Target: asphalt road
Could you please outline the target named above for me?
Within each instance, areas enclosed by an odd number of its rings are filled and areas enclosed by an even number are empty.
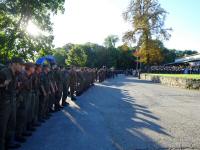
[[[70,106],[59,112],[53,115],[53,117],[40,127],[28,140],[22,147],[21,150],[123,150],[174,149],[200,149],[200,91],[194,91],[179,89],[151,83],[151,82],[140,80],[130,77],[119,76],[118,78],[108,80],[101,84],[97,84],[77,99],[76,103],[70,102]]]

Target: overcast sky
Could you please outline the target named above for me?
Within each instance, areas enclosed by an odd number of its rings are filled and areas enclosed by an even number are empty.
[[[54,43],[56,47],[60,47],[67,43],[83,43],[90,42],[94,43],[103,44],[105,37],[111,34],[117,35],[122,38],[123,33],[129,29],[130,25],[124,22],[122,17],[122,13],[126,8],[131,0],[66,0],[65,6],[66,12],[62,15],[58,15],[53,17],[54,27],[54,32],[55,38]],[[172,38],[167,42],[165,42],[165,46],[169,48],[173,48],[183,50],[187,49],[198,50],[200,53],[200,0],[160,0],[161,6],[166,9],[169,13],[167,17],[166,24],[167,27],[173,27]]]

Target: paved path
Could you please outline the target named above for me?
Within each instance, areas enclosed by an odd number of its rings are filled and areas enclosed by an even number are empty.
[[[138,80],[134,78],[130,77],[119,76],[118,78],[109,80],[101,84],[97,84],[81,96],[78,99],[76,103],[70,102],[70,106],[61,112],[56,113],[52,118],[35,132],[22,147],[21,150],[123,150],[170,149],[200,149],[200,91],[192,91],[168,87],[151,83],[147,81]]]

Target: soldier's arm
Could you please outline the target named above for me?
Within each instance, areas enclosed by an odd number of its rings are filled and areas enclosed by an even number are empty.
[[[47,96],[47,93],[43,85],[41,85],[41,88],[44,96]]]
[[[0,87],[4,87],[8,86],[11,80],[7,80],[6,78],[6,74],[5,76],[4,72],[0,72]]]
[[[4,85],[5,79],[0,73],[0,87],[3,87]]]
[[[85,81],[85,79],[82,75],[77,73],[77,78],[79,78],[83,81]]]
[[[56,81],[54,83],[55,90],[58,91],[58,87]]]
[[[51,80],[50,85],[53,92],[54,93],[55,93],[55,89],[53,84]]]
[[[44,75],[42,75],[40,79],[42,80],[40,80],[41,82],[41,83],[40,87],[42,91],[44,96],[47,96],[47,93],[44,87]]]
[[[78,72],[75,72],[75,77],[76,87],[76,91],[78,87]],[[82,81],[82,78],[81,79]]]

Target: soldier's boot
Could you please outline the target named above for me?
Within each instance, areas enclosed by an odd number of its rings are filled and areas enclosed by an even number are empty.
[[[26,142],[26,138],[25,138],[21,135],[16,135],[15,137],[15,141],[22,143],[25,143]]]
[[[27,131],[21,134],[23,135],[21,136],[28,137],[32,136],[32,133]]]
[[[65,106],[69,106],[69,103],[68,102],[64,102],[63,104],[62,102],[62,106],[67,107]]]
[[[82,94],[80,91],[76,93],[76,96],[81,96]]]
[[[74,101],[76,101],[77,100],[75,96],[71,96],[71,100]]]
[[[62,101],[61,105],[64,107],[70,105],[68,104],[70,103],[66,102],[67,96],[67,94],[63,94]]]
[[[15,139],[14,135],[12,136],[8,136],[7,134],[8,138],[7,136],[5,145],[6,149],[17,149],[21,147],[21,145],[15,141]]]
[[[21,147],[21,145],[20,144],[8,141],[7,141],[5,146],[7,150],[8,149],[17,149]]]
[[[41,122],[40,124],[38,119],[37,122],[34,122],[33,127],[40,127],[41,126]]]
[[[32,123],[28,123],[27,130],[32,132],[36,131],[36,128],[33,127]]]
[[[76,99],[74,95],[74,87],[72,85],[70,88],[70,96],[72,101],[76,101]]]

